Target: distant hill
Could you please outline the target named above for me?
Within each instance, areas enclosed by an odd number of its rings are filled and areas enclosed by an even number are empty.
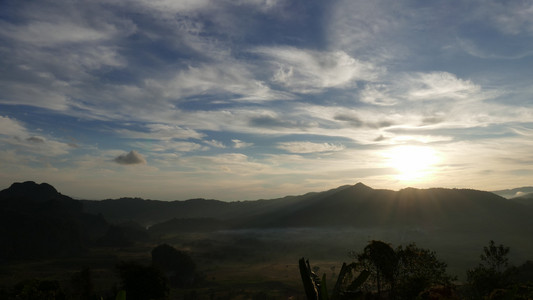
[[[520,197],[527,194],[533,193],[533,187],[529,186],[530,187],[523,187],[511,189],[492,191],[492,193],[496,194],[508,199],[519,197]]]
[[[332,190],[276,199],[238,202],[225,202],[214,200],[197,199],[171,202],[125,198],[116,200],[92,201],[83,201],[86,212],[100,213],[113,222],[133,221],[147,225],[166,223],[154,228],[173,228],[178,231],[194,228],[194,219],[208,219],[210,225],[205,227],[215,230],[222,228],[266,228],[349,226],[354,227],[409,227],[432,228],[452,228],[464,230],[503,230],[510,231],[523,228],[533,228],[533,210],[528,206],[509,200],[490,192],[467,189],[446,189],[442,188],[422,189],[409,188],[398,191],[371,188],[361,183],[351,186],[342,186]]]
[[[529,194],[524,194],[518,197],[511,198],[510,200],[521,204],[533,207],[533,193],[527,193]]]
[[[304,195],[296,196],[287,196],[282,198],[265,200],[226,202],[217,200],[193,199],[182,201],[169,201],[147,200],[136,198],[130,198],[110,199],[98,201],[88,200],[82,200],[85,212],[96,214],[101,214],[110,222],[117,223],[133,221],[143,225],[148,226],[172,219],[210,218],[222,220],[231,220],[245,218],[250,218],[270,212],[291,210],[303,205],[307,205],[322,195],[326,195],[347,187],[343,186],[336,189],[324,192],[316,193],[308,193]]]

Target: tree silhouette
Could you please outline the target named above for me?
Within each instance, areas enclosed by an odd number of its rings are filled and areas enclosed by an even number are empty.
[[[510,247],[506,247],[502,244],[496,246],[495,242],[491,240],[488,247],[486,245],[483,249],[483,253],[480,255],[481,263],[476,267],[467,271],[467,281],[471,291],[472,297],[480,299],[487,296],[494,290],[503,288],[509,284],[508,279],[508,260],[507,256],[510,251]]]
[[[378,297],[387,297],[387,299],[414,299],[424,291],[437,286],[449,289],[451,294],[451,289],[453,277],[449,276],[446,272],[446,264],[438,260],[434,251],[417,247],[414,243],[407,245],[406,247],[400,246],[394,250],[389,244],[379,241],[374,240],[369,243],[361,254],[351,253],[352,257],[357,258],[357,268],[360,270],[366,270],[370,272],[370,279],[367,283],[367,289],[376,292]]]
[[[388,244],[381,241],[373,240],[365,247],[363,253],[357,255],[358,262],[362,268],[366,269],[371,273],[371,277],[374,282],[377,289],[378,296],[380,296],[382,291],[386,285],[391,292],[394,292],[395,279],[398,265],[398,261],[395,253],[392,247]]]
[[[399,299],[411,299],[415,298],[423,291],[428,290],[433,287],[438,287],[445,292],[451,293],[450,289],[452,282],[455,278],[446,273],[447,264],[438,260],[434,251],[417,247],[413,242],[405,247],[399,246],[396,250],[396,254],[398,261],[398,271],[396,281],[397,288],[396,295]]]

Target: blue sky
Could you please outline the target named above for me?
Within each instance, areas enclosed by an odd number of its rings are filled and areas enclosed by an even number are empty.
[[[24,1],[1,1],[0,7],[0,186],[4,188],[16,181],[48,182],[63,193],[77,198],[98,199],[131,196],[165,200],[180,200],[197,197],[233,200],[268,198],[328,189],[360,181],[375,188],[434,187],[462,187],[491,190],[533,185],[533,4],[529,1],[345,1],[240,0]]]

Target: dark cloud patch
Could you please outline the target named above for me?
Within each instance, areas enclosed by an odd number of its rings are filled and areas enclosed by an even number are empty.
[[[385,136],[381,135],[373,140],[376,142],[378,142],[383,141],[387,139]]]
[[[355,116],[347,115],[343,114],[339,114],[334,117],[335,120],[340,121],[348,122],[351,126],[359,128],[365,126],[365,123]]]
[[[339,114],[335,116],[334,115],[334,119],[338,121],[341,121],[349,123],[352,127],[359,128],[365,127],[370,128],[380,128],[389,127],[395,124],[389,121],[369,122],[365,122],[358,118],[358,117],[351,115],[343,114]]]
[[[134,150],[133,150],[129,152],[130,153],[120,155],[113,160],[115,162],[119,164],[128,165],[142,164],[146,164],[146,160],[145,159],[141,154]]]
[[[377,128],[381,128],[388,127],[395,125],[393,122],[387,121],[379,121],[381,122],[373,123],[369,123],[369,127]]]
[[[311,123],[299,121],[289,121],[276,118],[269,116],[262,116],[258,117],[250,118],[249,125],[256,127],[279,128],[304,128],[311,127]]]
[[[33,137],[30,137],[26,139],[27,141],[32,143],[41,144],[45,142],[46,141],[42,138],[35,136],[31,136]]]
[[[431,116],[433,117],[425,117],[422,121],[422,125],[431,125],[441,123],[445,120],[443,118],[439,117]]]

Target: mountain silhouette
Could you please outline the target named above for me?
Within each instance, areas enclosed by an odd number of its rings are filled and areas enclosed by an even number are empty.
[[[424,189],[408,188],[397,191],[382,189],[374,189],[361,183],[343,186],[326,191],[266,200],[226,202],[216,200],[194,199],[183,201],[162,201],[133,198],[110,199],[99,201],[75,200],[60,193],[50,185],[25,182],[14,184],[9,188],[0,192],[0,222],[3,242],[9,246],[2,249],[6,255],[33,256],[32,249],[38,249],[43,256],[58,254],[78,253],[95,241],[103,245],[110,245],[114,240],[128,245],[125,233],[134,230],[131,226],[126,231],[115,225],[125,222],[150,227],[153,234],[241,229],[288,228],[337,228],[341,227],[362,228],[416,228],[449,234],[454,233],[514,237],[521,241],[533,233],[533,207],[516,201],[509,200],[490,192],[467,189],[455,189],[437,188]],[[54,237],[49,241],[44,240],[43,236]],[[109,226],[106,219],[115,226]]]
[[[22,183],[14,183],[7,189],[0,191],[0,199],[12,198],[16,198],[29,199],[39,201],[43,201],[51,199],[70,199],[70,198],[59,193],[54,187],[49,184],[45,183],[38,184],[32,181],[27,181]]]
[[[466,189],[446,189],[442,188],[422,189],[408,188],[398,191],[373,189],[360,183],[353,186],[343,188],[327,195],[319,194],[313,199],[295,209],[272,212],[251,221],[246,225],[253,227],[313,227],[342,226],[365,227],[412,227],[435,228],[445,227],[468,230],[489,229],[497,230],[517,228],[525,226],[533,227],[533,211],[529,208],[489,192]]]
[[[101,217],[84,213],[81,202],[61,194],[51,185],[44,183],[38,184],[31,181],[20,183],[14,183],[7,189],[0,191],[0,245],[0,256],[6,259],[18,259],[52,257],[58,257],[76,255],[82,253],[93,238],[104,234],[109,226],[105,220]]]
[[[512,230],[524,228],[533,228],[533,211],[531,207],[509,200],[490,192],[467,189],[454,189],[438,188],[424,189],[408,188],[397,191],[381,189],[374,189],[361,183],[357,183],[322,192],[317,192],[268,200],[225,202],[214,200],[197,199],[171,202],[125,198],[116,200],[92,201],[83,201],[85,210],[92,213],[100,213],[113,222],[134,221],[147,226],[172,220],[172,223],[157,228],[174,228],[178,230],[184,230],[194,224],[193,219],[209,219],[212,224],[222,224],[220,228],[277,228],[300,227],[399,227],[446,228],[468,231],[481,230]],[[225,221],[222,223],[216,223],[215,220]],[[183,228],[177,228],[178,224],[182,224]]]

